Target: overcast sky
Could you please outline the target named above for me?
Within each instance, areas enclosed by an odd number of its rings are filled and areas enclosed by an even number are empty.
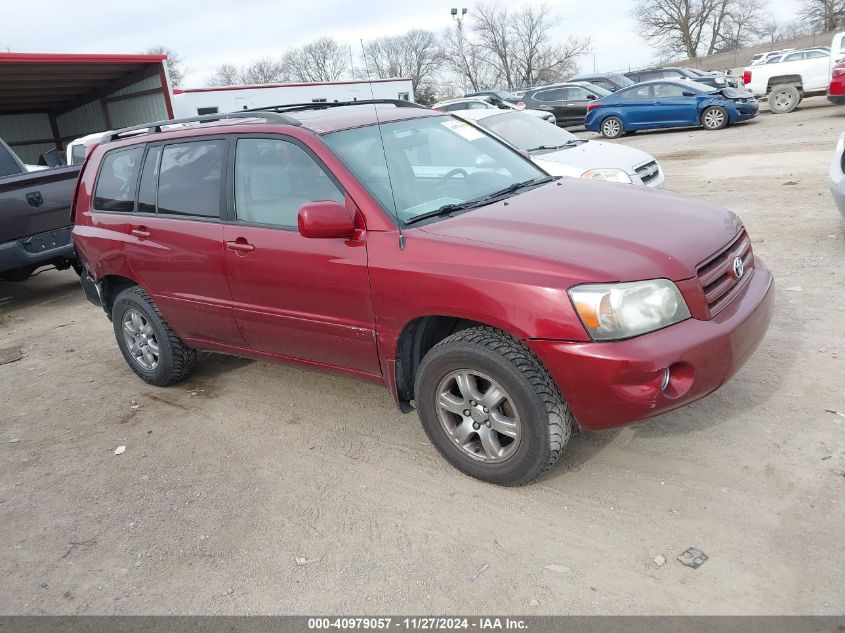
[[[359,40],[403,32],[411,28],[441,30],[454,24],[448,11],[454,6],[468,6],[471,23],[472,1],[457,5],[456,0],[219,0],[186,1],[146,0],[128,2],[109,0],[42,0],[36,3],[4,1],[0,26],[0,48],[17,52],[133,53],[161,43],[180,52],[190,70],[185,87],[202,87],[217,65],[228,62],[240,65],[262,56],[280,56],[285,49],[328,35],[360,48]],[[635,33],[630,15],[633,0],[546,0],[559,20],[557,34],[562,38],[569,34],[592,36],[597,70],[615,70],[650,63],[656,55]],[[797,0],[770,0],[766,3],[767,13],[778,20],[789,20],[795,16]],[[593,57],[582,59],[582,69],[592,70]],[[514,7],[525,2],[506,2]]]

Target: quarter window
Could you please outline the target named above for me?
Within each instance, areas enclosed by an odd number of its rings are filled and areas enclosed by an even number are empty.
[[[219,217],[220,209],[222,178],[226,152],[226,140],[210,140],[168,145],[164,147],[160,162],[157,206],[159,213],[166,214],[209,217]]]
[[[272,139],[240,139],[237,143],[235,166],[235,201],[237,218],[244,222],[290,228],[295,228],[300,207],[310,202],[330,200],[343,204],[344,195],[316,161],[304,150],[290,142]]]
[[[122,212],[133,212],[134,206],[135,192],[139,170],[144,148],[143,146],[124,150],[109,152],[104,158],[95,191],[94,206],[98,210]]]
[[[145,160],[140,182],[138,198],[138,212],[155,213],[156,209],[156,188],[159,170],[159,161],[161,154],[162,146],[154,146],[149,149]]]

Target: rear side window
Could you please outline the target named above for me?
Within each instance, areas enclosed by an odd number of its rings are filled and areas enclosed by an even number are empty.
[[[158,212],[164,214],[209,217],[219,217],[221,208],[221,191],[227,143],[223,140],[207,140],[168,145],[164,146],[160,160],[157,202]]]
[[[575,101],[582,101],[587,100],[588,93],[585,89],[581,88],[576,88],[567,88],[565,93],[566,95],[565,99]]]
[[[159,163],[162,150],[162,146],[154,146],[149,149],[145,160],[140,182],[138,198],[138,211],[146,213],[155,213],[156,209],[156,188],[159,170]]]
[[[643,86],[639,86],[622,91],[618,93],[620,98],[628,100],[645,99],[649,99],[650,85],[645,85]]]
[[[96,210],[123,212],[133,212],[134,206],[135,192],[144,146],[129,149],[109,152],[103,160],[95,191],[94,206]]]
[[[562,101],[566,99],[566,90],[562,88],[551,89],[538,92],[533,95],[534,98],[540,101],[547,102]]]

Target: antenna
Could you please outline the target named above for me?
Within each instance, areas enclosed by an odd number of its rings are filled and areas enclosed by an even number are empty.
[[[394,207],[399,235],[399,244],[400,250],[404,250],[405,246],[405,238],[402,231],[401,220],[398,215],[398,208],[392,183],[386,150],[376,103],[373,103],[375,117],[385,163],[388,180]],[[367,81],[371,95],[372,100],[375,101],[374,93],[368,65],[366,53],[364,46],[363,39],[360,40],[362,51],[362,56],[367,76]]]

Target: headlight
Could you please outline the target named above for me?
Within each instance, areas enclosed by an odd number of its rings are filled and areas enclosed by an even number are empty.
[[[613,168],[605,168],[603,169],[595,169],[584,172],[581,176],[582,179],[594,179],[629,184],[632,182],[630,177],[624,170]]]
[[[593,340],[608,341],[628,338],[656,330],[689,318],[690,312],[678,288],[672,281],[664,279],[633,282],[604,284],[588,284],[571,287],[568,292],[577,313]]]

